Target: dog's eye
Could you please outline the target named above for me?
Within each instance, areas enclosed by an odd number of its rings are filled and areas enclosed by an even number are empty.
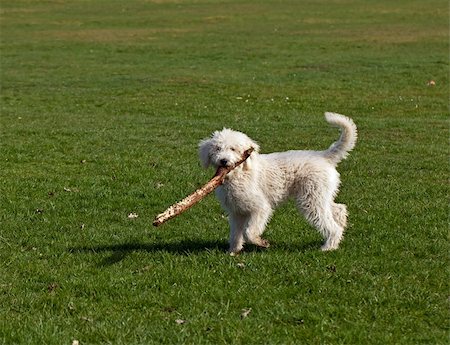
[[[230,151],[236,152],[236,149],[233,147],[229,149],[232,150]]]

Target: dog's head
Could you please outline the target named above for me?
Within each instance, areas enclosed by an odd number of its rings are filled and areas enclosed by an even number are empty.
[[[252,147],[254,151],[244,165],[248,168],[253,154],[257,153],[259,150],[259,145],[243,133],[229,129],[224,128],[223,130],[214,132],[211,137],[203,140],[199,144],[199,156],[203,167],[206,168],[211,165],[216,168],[222,166],[229,166],[233,165],[240,160],[244,152]]]

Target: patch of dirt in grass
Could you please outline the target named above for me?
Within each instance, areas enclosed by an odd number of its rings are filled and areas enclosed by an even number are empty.
[[[27,13],[31,13],[42,12],[35,9],[27,8],[1,8],[0,11],[0,15],[9,14],[16,14],[20,13],[22,14]]]
[[[65,40],[71,41],[86,42],[108,43],[155,40],[162,36],[180,36],[189,32],[191,30],[185,29],[168,28],[170,29],[87,29],[63,31],[52,31],[40,32],[38,37],[44,37],[48,39]]]
[[[186,77],[181,76],[177,77],[168,78],[167,83],[171,85],[181,86],[196,85],[209,85],[210,81],[205,78],[200,78]]]
[[[169,4],[167,3],[174,4],[178,4],[184,2],[181,0],[147,0],[143,2],[155,4]]]
[[[203,20],[207,23],[214,24],[216,23],[225,21],[230,19],[230,17],[226,16],[218,15],[216,16],[208,16],[203,18]]]
[[[400,28],[393,27],[384,29],[378,28],[370,28],[362,30],[356,28],[342,29],[344,28],[324,29],[309,29],[298,31],[293,31],[291,35],[303,37],[313,36],[328,36],[331,34],[338,40],[342,40],[348,42],[369,42],[387,44],[393,44],[414,43],[432,40],[442,40],[448,38],[448,34],[445,30],[429,29],[423,29],[399,27]]]
[[[447,33],[443,31],[438,31],[433,29],[427,30],[422,30],[403,28],[392,28],[391,30],[387,29],[385,30],[377,28],[377,29],[370,30],[358,32],[354,35],[356,40],[360,40],[381,43],[390,43],[394,44],[407,43],[411,43],[418,42],[431,39],[443,39],[447,37]]]

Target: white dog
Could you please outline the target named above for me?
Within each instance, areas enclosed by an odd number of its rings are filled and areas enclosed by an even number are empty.
[[[340,128],[342,132],[339,140],[324,151],[293,151],[259,154],[259,145],[243,133],[227,129],[214,132],[210,138],[201,141],[199,145],[199,154],[202,165],[206,168],[211,165],[215,167],[232,165],[240,159],[244,151],[250,148],[254,149],[249,158],[226,176],[224,184],[217,188],[216,194],[225,210],[229,213],[230,235],[230,254],[235,255],[241,251],[245,242],[254,244],[261,247],[268,247],[269,243],[261,237],[276,205],[290,197],[294,197],[299,210],[313,226],[317,228],[325,239],[322,250],[337,250],[347,223],[347,209],[345,204],[338,204],[334,202],[340,183],[339,174],[336,169],[337,164],[347,156],[349,151],[354,148],[357,138],[357,127],[351,119],[339,114],[326,112],[325,117],[327,122]]]

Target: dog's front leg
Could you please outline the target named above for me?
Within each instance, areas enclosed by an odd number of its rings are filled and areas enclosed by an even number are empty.
[[[268,204],[263,206],[259,209],[254,211],[250,216],[247,226],[245,234],[246,241],[255,245],[263,248],[267,248],[270,246],[269,242],[261,237],[270,218],[272,214],[272,210]]]
[[[229,245],[230,243],[229,251],[230,255],[234,256],[238,254],[242,251],[244,243],[244,232],[247,222],[248,222],[247,217],[238,214],[230,213],[229,218],[230,230],[230,234]]]

